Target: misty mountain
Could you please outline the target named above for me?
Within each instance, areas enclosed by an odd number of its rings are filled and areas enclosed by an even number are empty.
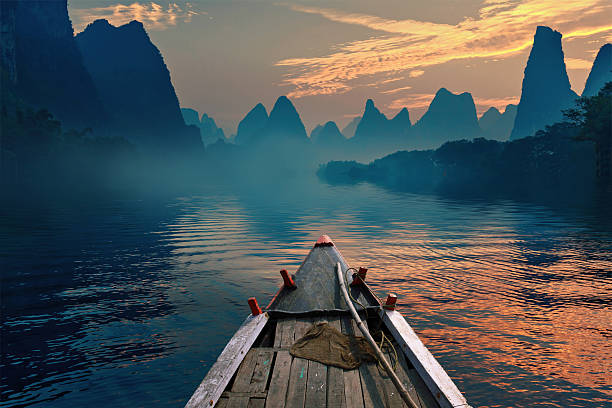
[[[86,127],[99,128],[104,124],[107,118],[94,84],[83,63],[81,54],[74,39],[72,26],[68,13],[66,0],[27,1],[3,1],[0,16],[2,23],[2,34],[0,38],[2,49],[2,68],[6,71],[18,95],[27,103],[37,109],[47,109],[68,127],[84,128]]]
[[[608,43],[601,47],[595,59],[584,88],[582,96],[594,96],[602,89],[606,82],[612,81],[612,44]]]
[[[181,111],[185,124],[197,126],[200,130],[201,139],[204,145],[207,146],[216,142],[221,139],[221,140],[225,141],[225,135],[223,130],[217,126],[214,119],[205,113],[199,119],[199,114],[196,110],[189,108],[181,108]]]
[[[361,116],[354,117],[342,130],[341,132],[344,136],[347,140],[348,139],[352,138],[355,134],[358,125],[361,120]]]
[[[375,105],[372,99],[368,99],[362,116],[356,128],[355,133],[351,141],[355,143],[365,144],[378,143],[383,143],[387,140],[392,139],[400,139],[405,136],[411,125],[407,109],[403,108],[393,119],[389,120]]]
[[[411,123],[409,113],[405,107],[400,110],[396,116],[391,119],[389,123],[389,131],[391,134],[402,135],[406,135],[410,128],[412,124]]]
[[[170,78],[170,74],[158,49],[151,41],[142,24],[136,21],[117,27],[102,19],[89,24],[85,30],[76,36],[77,43],[82,54],[84,63],[91,75],[105,108],[109,114],[113,130],[148,150],[172,149],[192,151],[193,148],[203,148],[198,129],[185,125],[176,94]]]
[[[264,128],[261,132],[262,136],[262,141],[277,143],[286,141],[309,142],[305,128],[301,119],[296,109],[290,100],[285,96],[281,96],[276,101]]]
[[[503,115],[497,108],[492,107],[485,112],[478,120],[479,125],[482,131],[482,136],[491,140],[505,141],[509,139],[514,123],[517,109],[517,105],[510,104],[506,106]]]
[[[323,147],[340,147],[344,145],[347,140],[342,134],[338,128],[335,122],[329,121],[323,125],[319,125],[312,130],[310,138],[312,142],[316,145]]]
[[[235,139],[236,144],[247,145],[255,142],[258,135],[262,132],[268,120],[268,115],[266,109],[263,104],[259,103],[239,122]]]
[[[223,130],[217,126],[213,118],[204,113],[201,118],[200,123],[200,128],[202,140],[205,145],[217,142],[219,140],[225,141],[225,135]]]
[[[514,140],[531,135],[548,125],[558,121],[562,118],[562,110],[573,106],[577,95],[571,89],[564,61],[564,55],[561,42],[562,34],[545,26],[538,26],[534,38],[533,44],[524,73],[521,96],[510,140]]]
[[[459,94],[454,94],[444,88],[440,88],[436,93],[426,112],[413,127],[413,131],[416,141],[418,147],[438,147],[442,144],[448,141],[474,138],[480,136],[480,128],[478,122],[475,105],[471,94],[467,92]]]

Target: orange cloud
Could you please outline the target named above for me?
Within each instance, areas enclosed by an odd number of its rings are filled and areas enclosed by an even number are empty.
[[[582,60],[584,59],[569,58],[565,58],[565,62],[567,70],[568,69],[575,69],[590,70],[592,66],[592,61]]]
[[[411,89],[413,88],[410,86],[405,86],[403,87],[398,88],[382,91],[380,92],[383,94],[392,94],[400,92]]]
[[[423,75],[425,71],[421,70],[412,70],[414,71],[410,71],[408,75],[410,78],[414,78],[419,77]]]
[[[118,4],[102,7],[97,7],[81,9],[71,9],[70,13],[73,20],[76,32],[81,31],[90,23],[98,19],[106,19],[112,24],[117,26],[122,25],[134,20],[140,21],[150,30],[164,30],[171,26],[175,26],[180,21],[189,23],[194,15],[203,14],[207,14],[204,12],[198,12],[194,11],[191,3],[186,3],[184,9],[175,3],[168,3],[166,7],[160,5],[154,2],[146,3],[135,2],[129,5]]]
[[[414,20],[396,20],[356,13],[348,13],[336,10],[295,5],[285,5],[296,11],[320,16],[334,22],[363,26],[378,33],[366,40],[353,41],[339,46],[336,51],[327,55],[304,58],[290,58],[279,61],[276,65],[289,68],[284,84],[294,87],[289,96],[296,98],[311,95],[348,92],[354,86],[351,82],[359,78],[383,74],[403,74],[407,71],[420,73],[424,67],[442,64],[456,59],[506,57],[530,48],[536,25],[550,25],[565,32],[565,38],[583,37],[611,31],[612,27],[603,16],[609,15],[612,8],[605,0],[526,0],[518,3],[500,0],[486,1],[480,10],[478,18],[467,18],[455,25],[433,23]],[[596,22],[601,20],[607,23]]]

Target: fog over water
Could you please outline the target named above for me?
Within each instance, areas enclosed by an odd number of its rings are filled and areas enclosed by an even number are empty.
[[[366,184],[339,187],[323,184],[312,176],[280,182],[269,180],[248,186],[219,183],[187,192],[111,194],[70,200],[49,200],[43,205],[4,202],[0,219],[0,259],[2,270],[2,406],[173,406],[184,404],[249,311],[245,299],[254,295],[265,306],[280,284],[279,269],[295,271],[320,233],[329,233],[351,266],[369,266],[368,280],[379,296],[397,292],[402,313],[474,407],[599,407],[612,403],[610,326],[612,282],[612,228],[609,203],[594,200],[588,205],[549,205],[507,200],[490,201],[393,192]]]

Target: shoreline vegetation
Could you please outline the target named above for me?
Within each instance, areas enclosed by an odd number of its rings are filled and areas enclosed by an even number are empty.
[[[612,82],[608,82],[596,96],[579,98],[576,108],[569,109],[564,112],[565,120],[546,127],[533,136],[504,142],[481,138],[448,142],[434,150],[399,151],[366,164],[355,161],[334,161],[321,165],[317,173],[320,178],[332,184],[352,184],[365,181],[397,190],[417,192],[434,192],[474,194],[512,194],[522,196],[542,196],[561,193],[582,194],[599,191],[610,192],[610,161],[612,109]]]
[[[478,119],[471,93],[456,94],[440,87],[424,115],[413,124],[408,109],[404,108],[389,119],[368,98],[362,115],[341,131],[333,121],[317,126],[309,135],[292,101],[281,95],[269,112],[259,103],[238,124],[237,134],[227,138],[207,114],[181,107],[163,57],[140,22],[134,21],[116,28],[105,20],[96,20],[75,37],[65,0],[29,3],[20,0],[2,1],[3,52],[0,66],[1,82],[0,187],[5,194],[40,191],[60,194],[136,188],[153,190],[227,181],[258,183],[316,174],[329,183],[348,184],[365,181],[399,190],[492,195],[507,194],[534,196],[564,192],[567,196],[595,191],[610,191],[612,152],[612,44],[600,47],[581,98],[571,89],[564,61],[560,32],[538,25],[523,79],[520,104],[508,106],[503,114],[493,107]]]

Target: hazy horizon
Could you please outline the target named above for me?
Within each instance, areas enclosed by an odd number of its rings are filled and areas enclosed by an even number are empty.
[[[437,90],[444,87],[455,93],[469,92],[473,95],[479,116],[492,105],[502,111],[507,103],[518,103],[525,64],[537,25],[545,25],[562,32],[566,64],[573,90],[580,94],[596,54],[602,45],[612,40],[612,25],[608,23],[612,6],[600,0],[556,2],[545,0],[510,1],[494,0],[451,2],[434,0],[425,5],[411,6],[400,0],[374,4],[359,0],[275,2],[271,1],[245,2],[241,1],[147,2],[93,0],[71,0],[69,10],[76,34],[96,18],[105,18],[115,25],[121,25],[135,19],[143,22],[153,42],[160,50],[169,69],[181,105],[209,115],[230,135],[247,112],[261,101],[269,111],[279,95],[288,95],[295,104],[308,131],[318,125],[332,119],[341,129],[354,117],[362,113],[366,99],[371,98],[386,116],[393,116],[404,106],[408,108],[413,123],[422,115]]]

